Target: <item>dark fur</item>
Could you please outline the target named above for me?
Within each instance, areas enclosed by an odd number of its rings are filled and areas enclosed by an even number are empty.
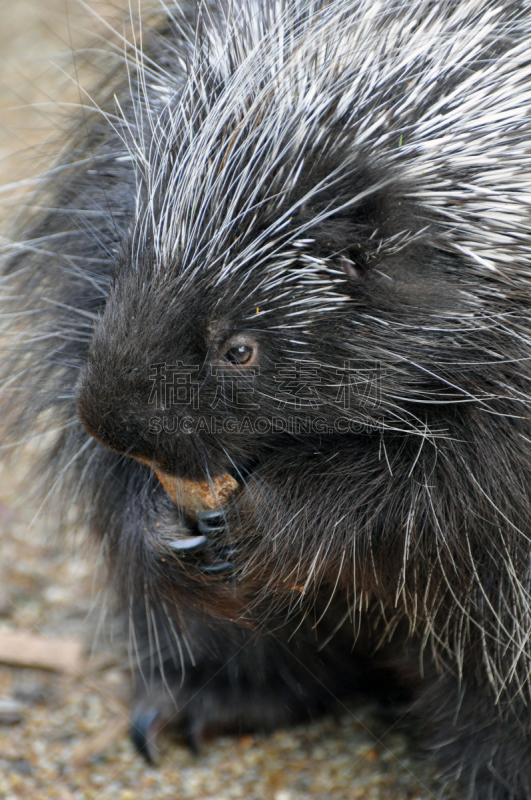
[[[326,712],[361,691],[376,691],[407,706],[447,777],[461,781],[464,796],[478,800],[531,799],[530,646],[530,549],[531,423],[529,413],[531,276],[519,270],[487,274],[449,245],[448,225],[413,197],[415,186],[366,145],[349,164],[340,180],[298,205],[308,192],[343,164],[344,128],[329,131],[342,145],[308,157],[306,169],[273,212],[266,202],[236,246],[240,254],[288,208],[295,207],[288,230],[278,233],[271,263],[297,230],[309,241],[307,254],[334,264],[340,291],[351,299],[322,314],[307,309],[302,328],[286,325],[288,305],[260,287],[269,264],[215,282],[222,265],[210,262],[191,274],[179,256],[161,266],[155,242],[131,224],[145,212],[145,195],[135,208],[136,177],[128,161],[115,161],[124,148],[120,137],[93,111],[74,132],[62,172],[49,178],[43,192],[57,210],[36,215],[19,234],[22,244],[6,260],[6,308],[31,315],[9,329],[15,341],[6,361],[7,387],[15,396],[8,419],[18,435],[34,424],[65,426],[51,455],[48,488],[58,480],[104,547],[119,601],[131,617],[133,654],[138,658],[135,737],[146,748],[146,730],[166,722],[186,731],[194,743],[221,731],[264,730]],[[258,346],[260,374],[253,383],[240,372],[261,408],[234,406],[226,396],[215,417],[298,419],[302,429],[281,432],[176,434],[152,429],[150,367],[160,362],[196,365],[201,402],[157,409],[174,417],[211,415],[219,383],[210,366],[230,371],[222,351],[230,337],[243,333]],[[229,471],[243,487],[225,510],[225,531],[205,557],[215,563],[219,547],[233,549],[235,566],[228,579],[204,572],[204,556],[177,556],[168,543],[196,530],[169,498],[149,468],[130,455],[170,474],[207,479]],[[272,400],[281,385],[276,364],[312,363],[323,406],[299,408]],[[378,372],[378,397],[358,397],[347,413],[338,401],[339,381],[346,363]],[[187,52],[181,36],[169,24],[146,44],[150,69],[173,68],[176,52]],[[502,15],[506,28],[470,69],[502,55],[525,12],[508,2]],[[353,425],[350,432],[310,433],[304,427],[308,417],[331,429],[346,413]],[[289,305],[305,300],[309,287],[295,280],[289,286]],[[354,206],[322,219],[319,215],[365,191],[369,194]],[[459,72],[432,88],[437,97],[467,77]],[[474,182],[474,168],[449,176],[439,172],[454,185]],[[124,82],[118,92],[130,124],[137,124]],[[400,249],[378,247],[404,231],[411,237]],[[204,224],[228,218],[220,200]],[[167,184],[161,183],[154,217],[160,222]],[[392,91],[406,92],[407,74]]]

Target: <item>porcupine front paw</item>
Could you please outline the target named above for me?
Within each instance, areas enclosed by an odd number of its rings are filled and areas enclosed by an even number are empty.
[[[235,560],[236,552],[235,548],[228,540],[228,531],[224,512],[220,510],[210,510],[197,513],[196,535],[174,539],[170,544],[171,549],[177,554],[184,558],[194,559],[194,566],[203,572],[209,574],[219,575],[225,578],[232,577],[235,571]]]

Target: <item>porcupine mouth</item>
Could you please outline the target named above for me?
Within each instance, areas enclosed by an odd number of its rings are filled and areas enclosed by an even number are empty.
[[[199,513],[220,510],[229,502],[256,467],[258,461],[254,460],[244,466],[234,466],[222,474],[214,476],[207,480],[191,479],[173,475],[157,469],[153,463],[148,464],[144,459],[138,459],[152,468],[159,480],[177,507],[183,511],[190,519],[196,519]]]

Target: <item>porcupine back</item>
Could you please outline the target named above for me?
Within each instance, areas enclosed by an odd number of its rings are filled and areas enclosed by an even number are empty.
[[[279,360],[320,365],[321,415],[331,422],[346,413],[330,376],[349,362],[380,365],[381,389],[377,409],[358,404],[349,416],[370,426],[366,435],[326,444],[300,479],[296,460],[306,443],[294,437],[263,481],[273,488],[244,570],[267,592],[302,583],[307,596],[324,584],[339,584],[358,608],[374,597],[390,627],[401,618],[457,670],[470,658],[498,696],[529,698],[529,414],[529,105],[531,98],[528,58],[530,19],[526,4],[478,2],[355,3],[335,2],[217,4],[184,16],[174,7],[166,24],[116,72],[118,106],[107,100],[78,125],[66,156],[42,189],[54,208],[31,217],[16,244],[7,248],[4,285],[10,318],[6,394],[13,398],[8,424],[22,435],[35,424],[62,429],[49,462],[96,532],[107,540],[112,562],[125,584],[143,574],[148,593],[162,583],[183,602],[205,603],[209,586],[162,575],[153,549],[153,525],[165,500],[150,470],[122,456],[129,454],[173,466],[176,436],[147,431],[148,366],[177,356],[202,354],[201,330],[230,316],[270,341]],[[180,444],[185,465],[211,458],[210,474],[227,466],[207,436]],[[273,445],[223,434],[220,445],[240,464]],[[263,367],[257,388],[261,413],[273,413],[268,403],[275,386],[272,357]],[[89,437],[77,421],[76,388],[82,370],[81,412],[84,425],[117,454]],[[274,488],[290,473],[295,487],[286,502]],[[314,520],[326,518],[327,539]]]

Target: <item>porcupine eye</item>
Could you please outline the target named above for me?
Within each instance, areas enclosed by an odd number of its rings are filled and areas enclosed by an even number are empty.
[[[248,364],[254,358],[254,350],[252,347],[244,345],[238,345],[240,346],[233,347],[226,351],[223,358],[230,363],[237,366]]]
[[[240,333],[226,342],[220,354],[222,361],[236,367],[245,367],[250,366],[255,363],[258,353],[258,346],[252,338]]]

